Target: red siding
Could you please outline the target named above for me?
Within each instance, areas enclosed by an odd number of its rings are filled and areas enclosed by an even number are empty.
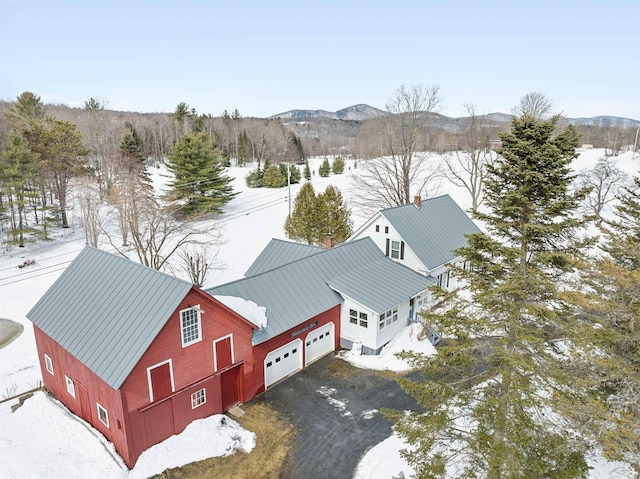
[[[132,437],[135,459],[145,449],[159,442],[172,434],[180,433],[193,420],[223,412],[219,372],[214,371],[214,342],[231,334],[228,345],[233,341],[234,364],[240,365],[237,385],[238,401],[245,402],[251,399],[253,395],[243,396],[243,391],[254,391],[252,332],[251,325],[211,297],[196,289],[192,289],[180,304],[125,381],[121,388],[132,423],[145,430],[145,434],[135,433]],[[175,392],[166,400],[172,410],[171,415],[163,411],[169,406],[160,406],[157,413],[155,401],[151,408],[147,368],[171,360]],[[180,311],[197,305],[201,308],[202,340],[184,347],[181,340]],[[191,403],[191,394],[205,387],[207,402],[193,410]],[[157,421],[161,416],[164,426],[146,426],[148,420]],[[171,434],[161,437],[171,429]]]
[[[268,353],[298,338],[304,340],[305,336],[310,332],[318,328],[331,322],[335,324],[334,347],[335,349],[339,348],[340,330],[340,304],[312,318],[269,340],[254,347],[254,371],[255,379],[254,383],[256,388],[251,397],[256,395],[265,390],[264,383],[264,361]],[[317,322],[316,326],[297,335],[292,336],[292,334],[304,327],[313,323]]]
[[[56,342],[34,325],[34,333],[45,387],[59,400],[76,415],[83,418],[101,432],[115,447],[129,466],[133,465],[132,458],[128,447],[126,421],[123,421],[125,414],[120,391],[113,389]],[[108,411],[109,424],[108,428],[98,419],[97,402]],[[48,355],[52,360],[54,371],[53,376],[45,369],[44,354]],[[75,392],[75,398],[68,392],[65,376],[69,377],[74,382]]]

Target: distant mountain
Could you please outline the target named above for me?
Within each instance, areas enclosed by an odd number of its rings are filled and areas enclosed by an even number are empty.
[[[385,111],[363,104],[358,104],[333,112],[322,110],[312,110],[296,109],[274,115],[270,117],[303,122],[325,119],[334,120],[345,120],[364,121],[386,115]],[[636,128],[640,126],[640,120],[610,116],[597,116],[589,118],[566,118],[568,123],[579,125],[620,126],[624,128]],[[431,123],[456,133],[461,127],[461,123],[466,117],[454,118],[439,114],[432,114]],[[509,123],[513,115],[496,112],[479,116],[497,124]]]
[[[570,123],[574,124],[583,125],[613,126],[620,126],[623,128],[636,128],[640,126],[640,121],[632,119],[613,116],[595,116],[597,117],[568,119]]]
[[[325,110],[310,110],[296,109],[274,115],[269,118],[281,118],[282,120],[305,121],[320,119],[347,120],[363,121],[382,116],[386,114],[386,112],[375,108],[365,104],[358,104],[334,112],[330,112]]]

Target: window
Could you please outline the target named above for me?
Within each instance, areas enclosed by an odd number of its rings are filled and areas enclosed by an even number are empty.
[[[201,330],[200,311],[198,306],[180,311],[181,319],[182,347],[201,341]]]
[[[391,241],[391,257],[394,259],[399,259],[400,257],[400,242],[398,241]]]
[[[97,404],[98,416],[99,420],[108,428],[109,428],[109,424],[108,413],[105,408],[98,403],[95,404]]]
[[[387,226],[385,226],[385,233],[388,234],[389,232],[389,227]]]
[[[379,330],[385,329],[385,328],[398,321],[398,308],[396,307],[392,309],[385,312],[380,315],[379,320]]]
[[[380,226],[378,225],[375,226],[375,231],[378,232],[380,231]]]
[[[204,388],[202,389],[197,391],[191,395],[191,399],[192,409],[194,409],[206,403],[206,392]]]
[[[75,398],[75,386],[73,380],[72,380],[67,376],[65,375],[66,384],[67,390],[70,395]]]
[[[367,328],[368,324],[368,317],[367,313],[359,312],[350,308],[350,324],[358,325],[362,327]],[[318,339],[316,338],[314,341]],[[319,337],[322,338],[322,336]]]
[[[46,370],[52,375],[54,375],[54,372],[52,360],[48,355],[44,354],[45,364]]]

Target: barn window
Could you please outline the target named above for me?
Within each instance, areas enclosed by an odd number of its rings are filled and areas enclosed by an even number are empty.
[[[109,428],[109,424],[108,413],[106,409],[101,405],[99,403],[95,403],[97,404],[98,416],[99,420],[108,428]]]
[[[356,310],[350,309],[350,323],[356,325],[357,325],[358,319],[358,313]]]
[[[69,378],[69,377],[65,375],[66,384],[67,390],[70,395],[75,398],[75,386],[73,380]]]
[[[206,392],[204,388],[202,389],[197,391],[191,395],[191,399],[192,409],[194,409],[206,403]]]
[[[45,364],[46,370],[52,375],[54,375],[54,372],[52,360],[47,354],[44,354]]]
[[[201,327],[200,308],[198,306],[180,311],[181,322],[182,344],[183,347],[198,342],[202,339]]]

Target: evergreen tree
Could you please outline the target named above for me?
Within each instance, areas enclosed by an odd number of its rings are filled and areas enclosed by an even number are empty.
[[[340,190],[336,187],[329,185],[324,192],[317,196],[317,200],[319,211],[319,219],[318,234],[316,238],[316,243],[320,245],[323,244],[327,235],[331,234],[336,244],[346,241],[353,234],[351,215],[350,211],[344,202]]]
[[[569,274],[579,261],[585,242],[578,241],[576,231],[584,223],[574,215],[585,191],[571,192],[569,187],[573,179],[569,165],[576,157],[577,138],[571,126],[557,133],[558,116],[545,121],[526,114],[513,120],[511,132],[500,135],[503,147],[497,160],[488,170],[485,193],[488,213],[474,215],[484,221],[488,232],[469,235],[467,246],[454,252],[473,264],[473,269],[452,268],[467,283],[468,295],[446,294],[441,289],[439,296],[448,300],[445,311],[421,313],[427,322],[437,326],[446,338],[435,356],[428,358],[413,357],[430,380],[413,382],[409,377],[400,380],[402,387],[417,398],[425,413],[392,413],[397,429],[417,449],[406,454],[418,477],[444,477],[447,468],[452,476],[497,478],[586,477],[589,470],[585,458],[588,447],[581,421],[587,415],[601,413],[605,407],[593,394],[593,382],[582,377],[573,360],[594,344],[595,329],[578,320],[565,300],[569,287]]]
[[[287,185],[287,174],[286,165],[282,164],[281,163],[280,167],[275,165],[270,165],[265,168],[263,176],[263,186],[270,188],[277,188],[282,187]],[[281,167],[284,165],[285,166],[284,175]]]
[[[0,156],[0,194],[5,197],[10,221],[10,228],[7,232],[10,236],[9,243],[24,247],[26,241],[35,239],[39,232],[28,224],[27,215],[27,208],[31,202],[39,197],[33,181],[36,172],[38,155],[30,150],[28,143],[20,134],[15,133],[10,136]]]
[[[294,207],[292,213],[287,219],[284,226],[287,237],[293,240],[299,241],[303,241],[311,245],[316,241],[318,236],[319,212],[318,204],[312,184],[307,182],[301,188],[294,202]]]
[[[187,215],[199,215],[221,211],[223,206],[236,196],[231,187],[232,179],[224,175],[220,154],[215,150],[209,137],[204,133],[196,133],[192,134],[185,134],[173,147],[169,155],[168,167],[176,177],[170,185],[172,189],[171,197],[175,200],[186,202],[181,210]]]
[[[331,167],[328,159],[326,158],[325,158],[318,170],[319,175],[322,177],[327,177],[330,175],[331,171]]]
[[[89,151],[84,147],[81,134],[75,124],[47,116],[44,120],[34,122],[23,133],[29,144],[31,150],[39,155],[39,176],[38,180],[43,193],[46,187],[50,188],[58,202],[59,210],[63,229],[69,227],[67,215],[67,199],[69,184],[72,179],[89,171],[89,165],[87,157]],[[47,208],[43,202],[42,207],[43,211]],[[40,195],[44,201],[46,194]]]
[[[309,165],[308,160],[305,160],[305,164],[304,168],[303,173],[305,180],[310,181],[311,179],[311,171]]]
[[[147,168],[146,160],[143,153],[144,149],[142,141],[138,134],[137,129],[128,121],[125,125],[125,131],[119,147],[122,159],[122,166],[125,171],[135,174],[141,179],[142,183],[151,186],[151,180]]]
[[[10,124],[15,128],[24,128],[35,121],[43,121],[45,118],[45,108],[41,101],[41,97],[31,92],[27,91],[20,94],[12,105],[7,109],[5,114]]]
[[[603,341],[597,353],[587,357],[600,385],[600,390],[613,412],[599,417],[592,415],[590,423],[608,458],[630,462],[634,466],[636,474],[640,476],[640,395],[640,329],[637,324],[640,314],[640,179],[635,177],[633,185],[625,189],[616,208],[616,219],[604,221],[603,230],[604,243],[601,247],[606,254],[597,258],[594,265],[588,263],[583,275],[585,284],[584,293],[575,296],[576,301],[583,309],[584,315],[597,327]]]
[[[241,166],[248,162],[252,160],[252,146],[247,134],[246,130],[243,129],[238,138],[238,156],[237,160],[238,162],[238,166]]]
[[[295,165],[290,165],[290,183],[293,184],[297,184],[300,182],[301,178],[300,169]]]
[[[333,161],[332,168],[332,172],[335,174],[343,174],[345,165],[344,160],[341,156],[337,156]]]
[[[246,176],[245,181],[247,186],[251,188],[255,188],[264,186],[263,179],[263,175],[264,171],[259,167],[252,171]]]

